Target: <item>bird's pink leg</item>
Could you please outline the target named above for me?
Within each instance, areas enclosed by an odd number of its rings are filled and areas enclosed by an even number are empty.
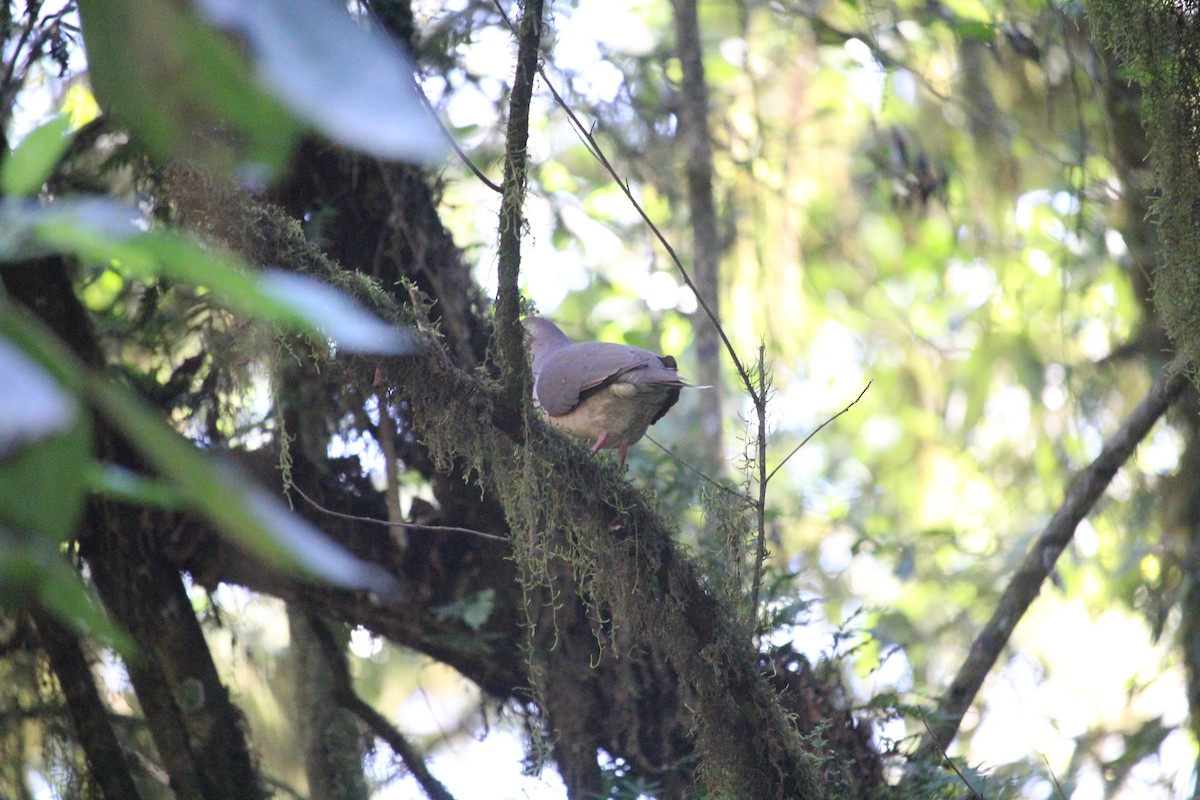
[[[595,443],[592,447],[590,452],[594,455],[601,449],[604,447],[608,440],[608,431],[602,433]]]
[[[627,444],[622,444],[617,448],[619,455],[619,466],[624,467],[626,459],[627,449]]]

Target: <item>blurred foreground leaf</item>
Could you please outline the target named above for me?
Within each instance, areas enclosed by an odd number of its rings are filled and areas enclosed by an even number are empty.
[[[26,135],[19,145],[6,157],[0,171],[0,191],[6,197],[36,195],[48,179],[72,140],[70,133],[71,122],[67,116],[61,115],[52,118]]]
[[[290,312],[337,343],[339,348],[352,352],[388,355],[412,354],[417,350],[416,340],[409,331],[386,323],[366,310],[348,295],[325,283],[310,277],[280,270],[265,270],[258,276],[258,289],[265,296],[282,302]]]
[[[322,0],[272,0],[254,3],[225,0],[205,0],[197,5],[209,20],[235,36],[223,36],[182,5],[164,0],[81,0],[79,5],[92,80],[98,98],[156,159],[167,162],[180,158],[196,160],[217,173],[235,176],[256,186],[286,165],[306,123],[335,141],[377,157],[434,164],[445,149],[435,120],[419,98],[412,65],[399,44],[381,31],[363,29],[344,10]]]
[[[140,397],[120,385],[92,375],[88,393],[102,415],[126,437],[157,471],[174,483],[189,506],[200,513],[229,538],[267,562],[290,571],[299,571],[342,588],[371,590],[382,597],[394,596],[398,588],[395,579],[380,567],[358,559],[234,469],[214,462],[168,427]]]
[[[446,149],[436,123],[416,92],[413,65],[397,41],[377,28],[365,28],[329,0],[261,0],[252,4],[236,0],[199,0],[198,5],[214,24],[232,31],[249,44],[257,79],[300,118],[336,142],[381,158],[431,163],[441,159]]]
[[[125,633],[108,619],[57,543],[42,537],[28,537],[12,533],[0,527],[0,610],[11,611],[34,601],[80,634],[95,638],[128,656],[134,652],[134,646]]]
[[[204,289],[222,306],[252,318],[325,337],[347,352],[398,355],[416,352],[416,343],[410,332],[382,321],[341,291],[314,278],[275,270],[255,271],[233,255],[169,230],[146,230],[149,224],[134,208],[100,198],[79,198],[59,201],[46,205],[11,200],[0,206],[0,253],[11,259],[31,257],[56,252],[69,252],[146,280],[161,276]]]
[[[298,122],[273,98],[250,80],[248,70],[234,44],[200,21],[184,5],[160,0],[82,0],[79,5],[92,85],[102,106],[114,113],[151,155],[166,162],[183,157],[197,160],[218,173],[260,178],[263,170],[271,174],[286,162],[302,130]]]
[[[36,532],[57,541],[66,539],[73,535],[83,508],[86,492],[84,469],[90,457],[91,439],[87,418],[78,413],[78,404],[39,365],[6,339],[0,337],[0,525],[16,532]]]
[[[23,310],[9,304],[0,304],[0,332],[53,374],[64,387],[78,397],[86,397],[99,413],[135,448],[147,464],[173,485],[186,505],[212,523],[222,534],[272,565],[346,588],[368,590],[388,598],[399,589],[395,579],[379,566],[358,559],[234,470],[218,464],[169,427],[142,398],[124,386],[87,370],[41,323]]]

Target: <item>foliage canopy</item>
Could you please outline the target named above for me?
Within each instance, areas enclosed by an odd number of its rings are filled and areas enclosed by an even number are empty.
[[[83,797],[433,796],[728,797],[1180,796],[1195,784],[1200,723],[1200,470],[1194,366],[1197,351],[1200,61],[1194,3],[1005,0],[563,4],[360,0],[345,11],[322,1],[81,0],[4,5],[0,238],[0,795]],[[579,338],[622,340],[679,356],[684,374],[708,376],[619,469],[544,426],[530,405],[518,316],[536,308]],[[511,783],[479,787],[476,765],[516,739]]]

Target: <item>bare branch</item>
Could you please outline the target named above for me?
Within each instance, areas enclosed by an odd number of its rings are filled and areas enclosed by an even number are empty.
[[[342,519],[393,528],[393,527],[434,532],[463,533],[487,539],[509,542],[508,537],[467,528],[451,526],[440,526],[406,522],[381,520],[369,517],[343,513],[326,508],[305,494],[299,487],[293,483],[287,488],[291,491],[295,491],[302,499],[319,512]]]
[[[792,457],[801,449],[818,433],[824,428],[849,411],[855,405],[860,401],[874,381],[869,381],[868,383],[856,398],[843,409],[824,421],[816,428],[801,442],[775,467],[767,477],[765,481],[769,482],[773,477],[787,462]]]
[[[444,136],[462,163],[485,185],[494,192],[503,193],[503,188],[489,178],[474,164],[442,121],[436,110],[425,94],[419,83],[414,79],[413,84],[418,96],[438,125]]]
[[[929,733],[918,748],[918,757],[946,749],[956,734],[964,715],[1008,641],[1013,630],[1038,594],[1041,586],[1081,522],[1104,492],[1114,476],[1174,400],[1178,398],[1190,381],[1183,370],[1168,369],[1155,383],[1113,436],[1108,440],[1095,460],[1073,480],[1061,505],[1008,584],[991,618],[975,640],[967,657],[939,705]]]

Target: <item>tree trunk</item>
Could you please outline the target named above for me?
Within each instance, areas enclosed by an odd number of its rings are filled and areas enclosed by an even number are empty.
[[[709,103],[698,16],[698,0],[673,0],[677,46],[683,74],[679,115],[679,137],[683,145],[688,204],[692,234],[692,256],[691,275],[700,295],[719,323],[721,318],[719,266],[721,251],[713,189],[713,155],[709,122]],[[721,341],[713,321],[701,310],[694,315],[693,325],[695,350],[698,365],[697,384],[714,387],[697,406],[698,435],[692,439],[700,449],[701,469],[714,476],[724,470],[724,450],[721,371]]]
[[[364,756],[363,737],[353,716],[338,704],[334,684],[323,648],[304,610],[289,603],[288,618],[295,694],[293,711],[304,752],[309,797],[331,800],[366,800],[369,796],[362,765]],[[338,652],[338,658],[345,658],[344,653]]]

